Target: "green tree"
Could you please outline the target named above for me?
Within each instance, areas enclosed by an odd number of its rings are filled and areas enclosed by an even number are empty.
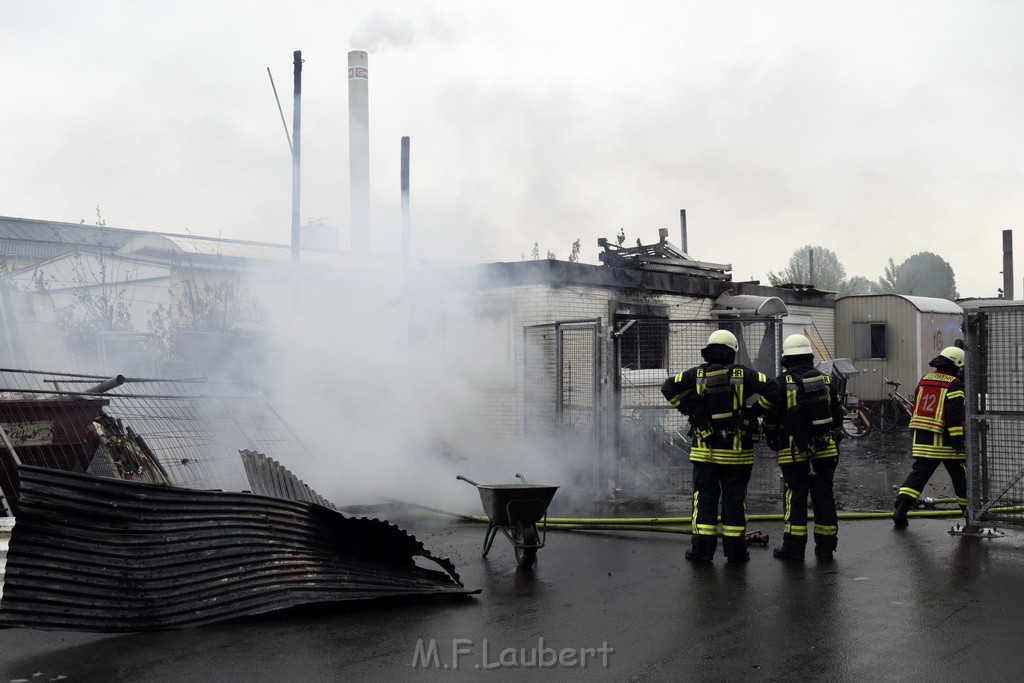
[[[838,291],[839,295],[873,294],[879,292],[879,286],[874,281],[862,276],[853,276],[845,281]]]
[[[955,300],[959,295],[956,289],[955,276],[950,264],[936,254],[929,252],[920,252],[910,257],[897,266],[891,258],[878,284],[882,292],[896,293],[908,295],[940,298]]]
[[[785,269],[777,273],[770,272],[766,275],[773,286],[787,284],[797,284],[812,285],[820,290],[839,292],[846,278],[846,273],[835,252],[820,246],[806,245],[796,250],[791,256]]]

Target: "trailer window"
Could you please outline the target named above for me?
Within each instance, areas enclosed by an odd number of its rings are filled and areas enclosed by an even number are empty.
[[[855,358],[860,360],[873,359],[887,359],[887,323],[854,323],[854,348]]]

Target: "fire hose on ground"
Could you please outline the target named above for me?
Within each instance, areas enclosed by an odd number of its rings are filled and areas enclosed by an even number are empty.
[[[651,532],[682,534],[692,535],[692,521],[690,517],[582,518],[562,518],[548,517],[546,523],[547,529],[574,531],[618,531]],[[412,507],[456,518],[469,523],[489,523],[488,517],[421,505],[409,504]],[[858,520],[887,519],[892,517],[892,512],[883,511],[838,512],[838,520]],[[908,516],[919,518],[953,518],[962,517],[963,513],[958,509],[945,510],[930,509],[909,511]],[[747,522],[774,521],[784,521],[784,515],[780,513],[771,514],[752,514],[747,516]],[[935,499],[931,504],[942,502],[956,502],[955,498],[948,499]],[[813,513],[808,513],[808,521],[815,519]],[[1019,505],[1005,510],[1019,509]]]

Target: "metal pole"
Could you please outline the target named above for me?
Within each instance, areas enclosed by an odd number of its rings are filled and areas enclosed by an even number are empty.
[[[294,61],[293,139],[292,150],[292,201],[291,224],[291,249],[293,262],[298,262],[300,257],[300,175],[301,141],[300,129],[301,121],[301,80],[302,64],[301,51],[294,51]]]
[[[1012,230],[1002,230],[1003,254],[1003,298],[1009,300],[1014,300],[1013,252],[1012,237]]]
[[[276,103],[278,107],[290,152],[292,152],[292,144],[291,137],[281,105],[271,71],[269,67],[267,67],[268,76],[269,76]]]
[[[684,253],[688,254],[688,238],[687,229],[686,210],[681,208],[680,213],[681,241],[681,248]]]
[[[410,170],[410,140],[409,136],[402,136],[401,141],[401,236],[402,262],[404,268],[408,270],[411,253],[411,239],[409,205],[409,194],[410,186],[409,182]]]
[[[612,499],[616,501],[621,487],[622,418],[622,386],[621,337],[623,332],[634,321],[630,321],[626,327],[615,331],[610,327],[610,360],[609,374],[611,378],[610,415],[612,435],[612,451],[613,455],[612,472],[613,486]]]
[[[97,394],[102,394],[123,384],[126,378],[122,375],[117,375],[84,390],[84,393]]]

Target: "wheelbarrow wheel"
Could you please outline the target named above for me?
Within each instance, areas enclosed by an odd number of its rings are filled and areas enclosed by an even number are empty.
[[[536,560],[537,548],[533,547],[521,547],[524,546],[534,546],[538,544],[538,539],[536,527],[531,524],[525,524],[521,522],[516,522],[513,535],[515,542],[515,555],[518,568],[525,569],[532,567]]]

